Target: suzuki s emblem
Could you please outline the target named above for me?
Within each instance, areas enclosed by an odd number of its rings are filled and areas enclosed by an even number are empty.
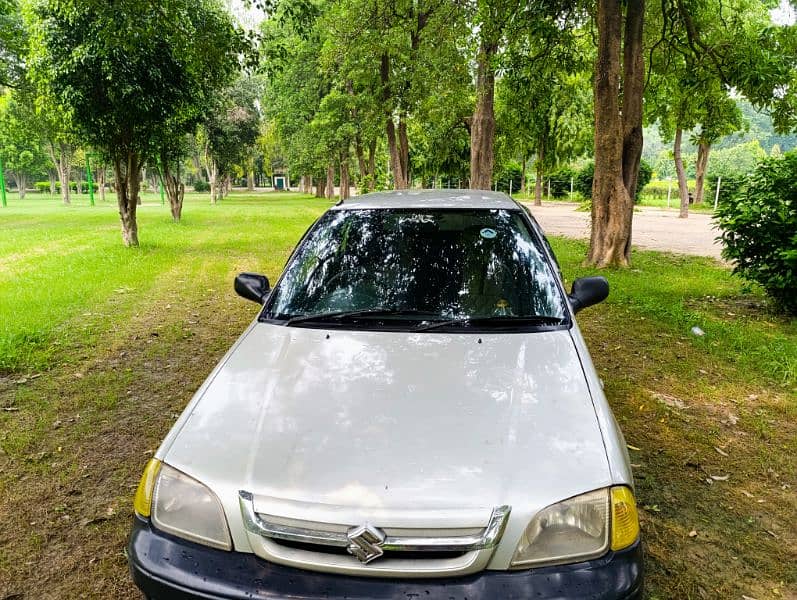
[[[382,547],[385,541],[385,534],[379,529],[368,524],[352,528],[347,533],[348,542],[347,551],[361,562],[366,564],[384,554]]]

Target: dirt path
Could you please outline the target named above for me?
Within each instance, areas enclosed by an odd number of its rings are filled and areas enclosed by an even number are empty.
[[[700,213],[691,213],[687,219],[678,219],[678,211],[644,207],[635,212],[633,226],[633,244],[639,248],[710,257],[720,259],[721,246],[715,240],[717,232],[714,228],[711,215]],[[546,233],[580,239],[588,239],[590,231],[590,214],[586,212],[577,212],[577,203],[550,202],[538,207],[526,203]]]

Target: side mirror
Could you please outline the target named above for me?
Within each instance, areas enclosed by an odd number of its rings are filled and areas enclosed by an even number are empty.
[[[262,305],[265,301],[266,297],[270,290],[270,286],[268,278],[263,275],[252,273],[241,273],[235,277],[234,285],[235,292],[240,296],[248,300],[250,300]]]
[[[568,296],[574,313],[601,302],[607,298],[609,294],[609,284],[606,278],[601,276],[592,276],[576,279],[573,283],[571,292]]]

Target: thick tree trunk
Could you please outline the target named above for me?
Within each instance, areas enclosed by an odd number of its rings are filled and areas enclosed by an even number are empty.
[[[633,202],[628,217],[630,222],[633,218],[633,204],[635,200],[638,177],[643,146],[643,129],[642,125],[644,82],[643,37],[644,13],[645,7],[644,0],[627,0],[623,53],[622,117],[623,123],[623,145],[622,164],[624,185]],[[631,239],[629,226],[629,239],[626,245],[626,259],[630,261]]]
[[[539,157],[536,163],[535,197],[534,202],[534,206],[541,206],[542,204],[543,180],[544,172],[542,159],[543,158]]]
[[[591,218],[592,227],[590,245],[586,262],[599,267],[628,266],[633,202],[624,184],[623,167],[624,125],[622,119],[619,93],[620,89],[620,52],[622,33],[622,5],[620,0],[598,0],[596,19],[599,33],[594,82],[595,154],[595,167],[593,184]]]
[[[330,162],[327,169],[325,191],[325,197],[328,199],[334,199],[334,175],[335,173],[334,164]]]
[[[408,161],[408,147],[406,129],[406,124],[401,118],[397,129],[393,117],[389,116],[386,123],[387,134],[390,157],[390,164],[393,175],[394,183],[394,189],[400,190],[408,188],[408,174],[406,170]]]
[[[126,161],[117,156],[114,160],[114,170],[116,182],[117,199],[122,228],[122,236],[124,244],[129,247],[135,247],[139,245],[136,213],[139,198],[140,184],[139,174],[140,163],[138,155],[133,152],[127,152]]]
[[[496,44],[482,40],[477,57],[476,100],[476,104],[471,123],[471,142],[470,185],[471,189],[491,189],[494,154],[495,117],[494,111],[495,75],[492,59],[497,49]]]
[[[679,218],[687,218],[689,209],[689,197],[688,184],[684,167],[681,148],[682,142],[682,130],[680,127],[676,129],[673,152],[678,183],[680,202],[680,207]]]
[[[326,182],[323,176],[320,176],[315,179],[316,183],[315,184],[315,198],[325,198],[325,192]]]
[[[696,176],[694,202],[698,204],[702,203],[704,198],[704,193],[705,179],[711,146],[711,144],[706,142],[699,142],[696,164]]]
[[[527,164],[527,158],[524,152],[522,159],[521,180],[520,196],[525,196],[526,192],[526,186]]]
[[[56,192],[57,172],[52,170],[48,170],[48,174],[50,186],[50,195],[55,197]]]

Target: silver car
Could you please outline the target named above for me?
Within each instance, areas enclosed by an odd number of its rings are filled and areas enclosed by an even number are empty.
[[[631,470],[623,437],[608,405],[573,314],[606,298],[609,286],[603,277],[579,278],[567,294],[551,249],[533,217],[520,205],[501,193],[433,190],[367,194],[338,204],[326,212],[302,238],[273,289],[265,276],[245,273],[235,279],[235,291],[262,306],[256,318],[199,389],[146,468],[135,498],[135,517],[128,550],[130,569],[136,583],[149,598],[422,598],[640,598],[642,591],[642,554]]]

